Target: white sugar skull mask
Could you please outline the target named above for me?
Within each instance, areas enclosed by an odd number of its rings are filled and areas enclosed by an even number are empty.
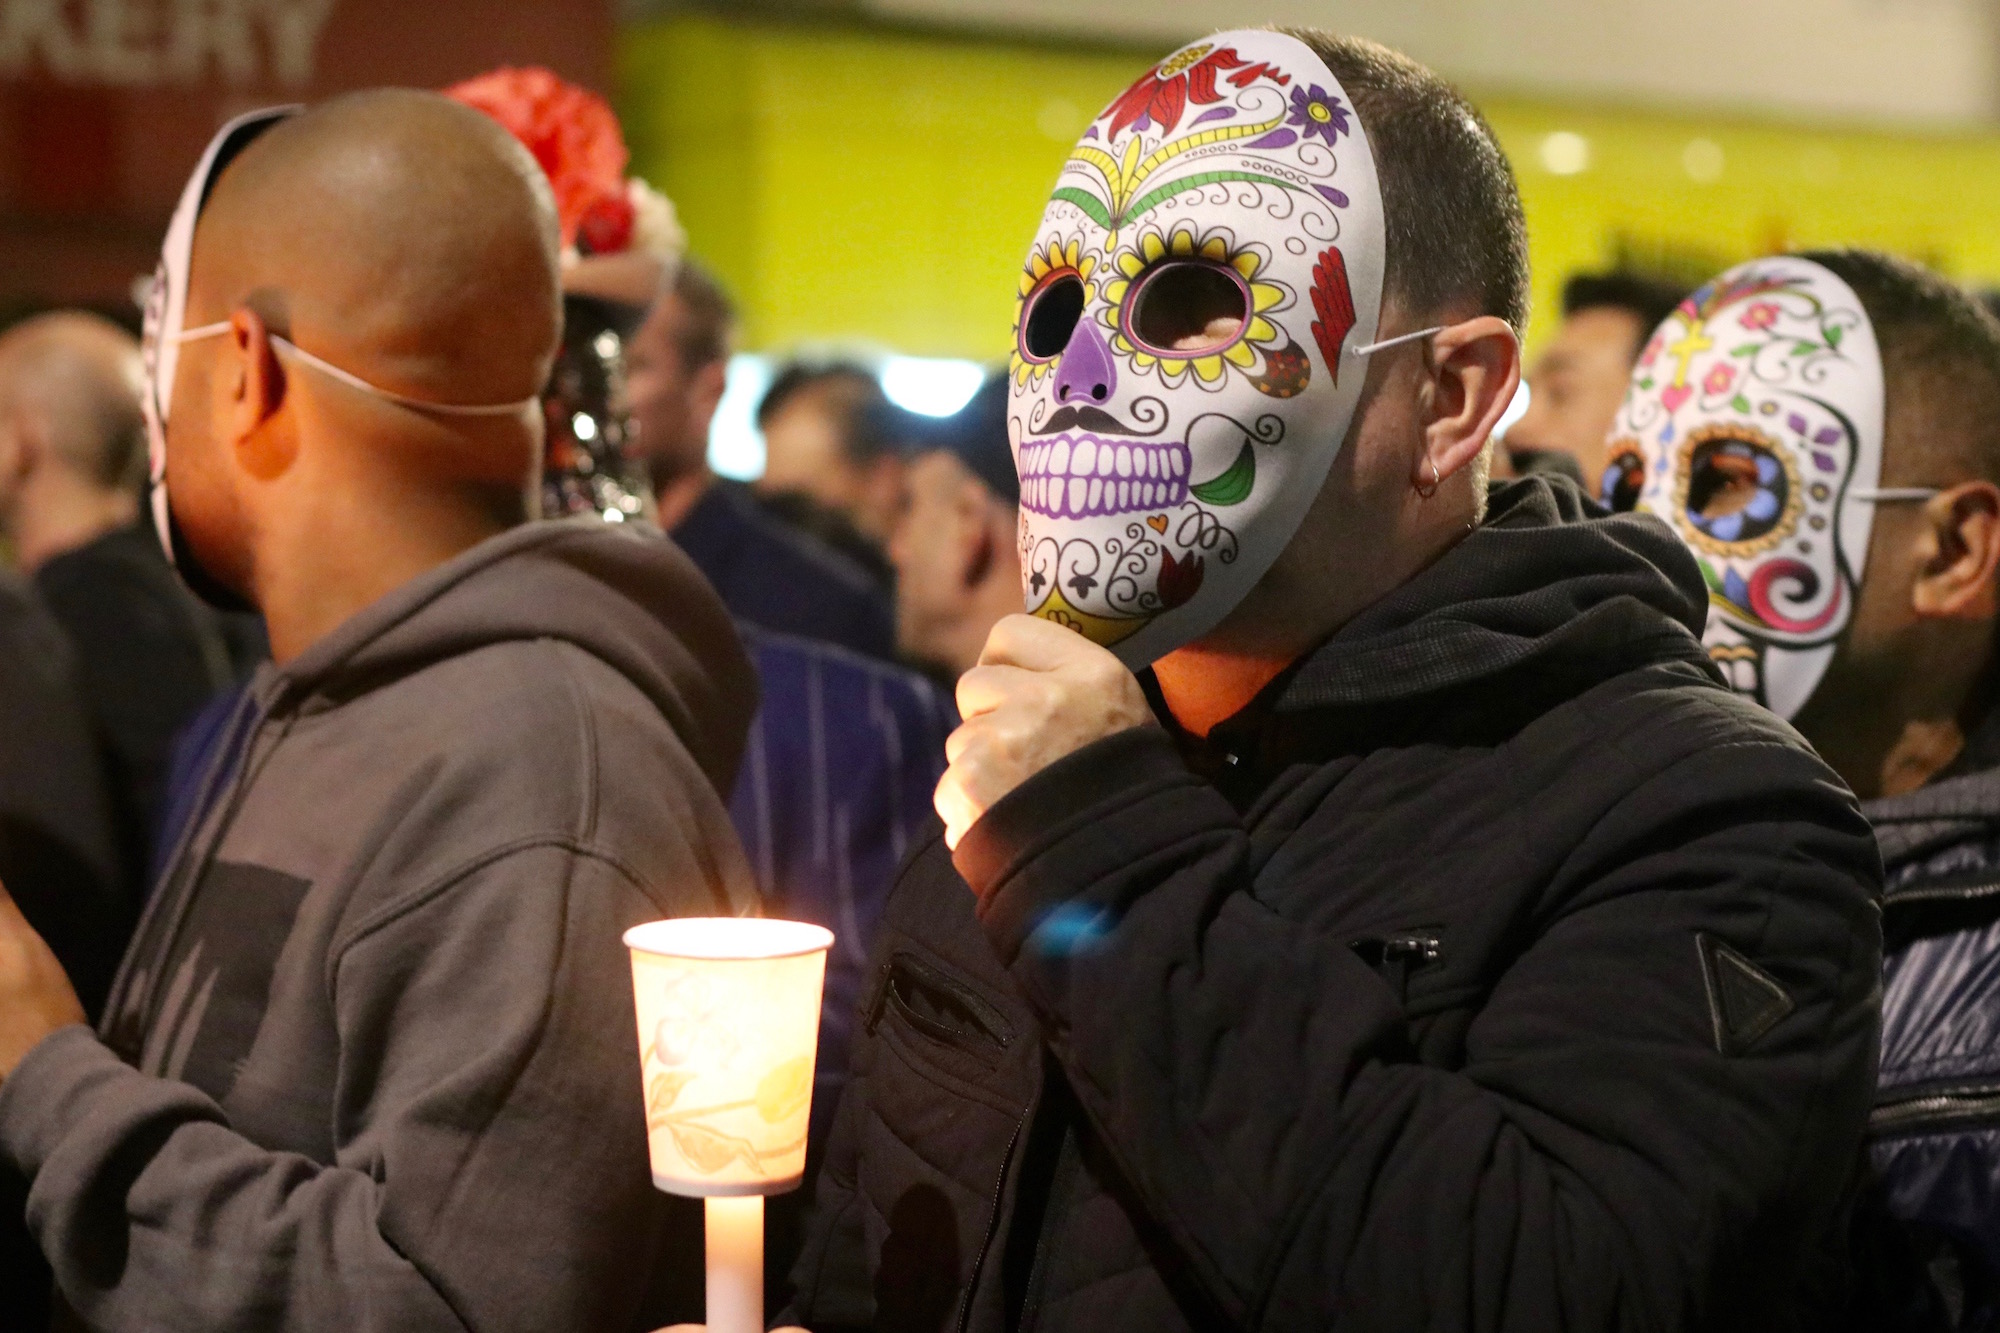
[[[1692,294],[1662,325],[1642,351],[1613,433],[1610,470],[1638,490],[1638,507],[1665,520],[1693,550],[1709,589],[1708,650],[1732,685],[1788,719],[1797,714],[1818,684],[1854,611],[1877,501],[1903,494],[1878,490],[1883,448],[1884,376],[1873,328],[1855,292],[1834,273],[1808,259],[1780,257],[1739,265]]]
[[[1230,31],[1183,48],[1143,76],[1090,126],[1064,166],[1021,279],[1009,427],[1022,486],[1020,540],[1026,610],[1079,630],[1137,668],[1207,633],[1239,603],[1289,542],[1321,487],[1355,412],[1380,308],[1385,246],[1381,195],[1365,130],[1336,78],[1308,46],[1273,31]]]

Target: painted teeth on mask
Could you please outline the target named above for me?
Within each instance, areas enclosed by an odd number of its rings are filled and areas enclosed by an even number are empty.
[[[1021,449],[1019,459],[1023,506],[1046,517],[1080,518],[1176,507],[1187,501],[1190,452],[1184,443],[1153,444],[1103,439],[1090,435],[1066,435],[1053,440],[1032,442]]]

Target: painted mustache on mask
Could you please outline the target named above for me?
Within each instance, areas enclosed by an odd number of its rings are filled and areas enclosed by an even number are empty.
[[[1033,434],[1043,436],[1051,436],[1074,430],[1079,430],[1131,436],[1142,436],[1148,433],[1125,423],[1106,410],[1087,404],[1059,406]]]

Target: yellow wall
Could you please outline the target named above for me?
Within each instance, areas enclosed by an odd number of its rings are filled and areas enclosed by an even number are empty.
[[[1000,43],[835,27],[781,26],[682,16],[628,28],[620,51],[621,103],[637,169],[676,199],[696,252],[719,269],[742,303],[748,347],[858,341],[909,354],[993,359],[1005,354],[1018,269],[1064,154],[1094,113],[1147,66],[1146,53]],[[1910,254],[1965,280],[2000,282],[2000,136],[1929,137],[1812,130],[1493,97],[1480,99],[1520,173],[1533,246],[1537,332],[1547,329],[1563,275],[1626,251],[1717,265],[1784,246],[1860,243]],[[1588,170],[1559,177],[1541,164],[1544,138],[1557,130],[1582,135],[1591,148]],[[1683,165],[1695,138],[1721,149],[1720,178],[1698,183]]]

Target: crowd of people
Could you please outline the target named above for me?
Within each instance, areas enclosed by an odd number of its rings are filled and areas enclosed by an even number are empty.
[[[1760,257],[1692,285],[1625,268],[1571,279],[1556,330],[1526,368],[1527,231],[1510,165],[1476,108],[1430,70],[1380,46],[1310,30],[1237,30],[1177,50],[1104,110],[1070,155],[1024,265],[1013,352],[955,417],[910,416],[862,364],[800,361],[777,374],[756,412],[768,463],[747,485],[712,471],[708,443],[738,335],[732,299],[625,161],[608,106],[538,69],[241,115],[211,142],[169,227],[139,333],[78,310],[36,315],[0,335],[0,987],[0,1327],[138,1330],[648,1330],[702,1319],[701,1209],[652,1187],[623,930],[658,916],[767,914],[832,929],[804,1188],[771,1211],[767,1295],[782,1324],[844,1329],[1983,1329],[2000,1318],[2000,322],[1978,297],[1910,261],[1856,249]]]

